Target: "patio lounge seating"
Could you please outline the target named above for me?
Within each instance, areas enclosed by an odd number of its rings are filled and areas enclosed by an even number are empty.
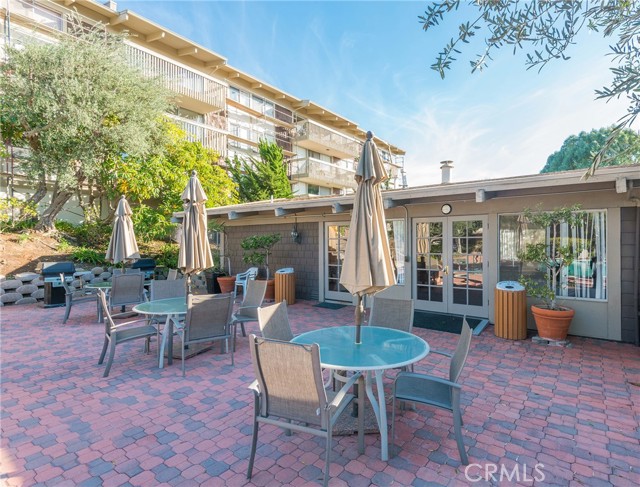
[[[150,338],[157,335],[157,331],[155,327],[147,324],[145,319],[140,319],[122,323],[115,324],[110,313],[110,308],[107,304],[107,300],[103,291],[99,289],[98,294],[98,299],[101,305],[105,323],[105,335],[103,347],[98,363],[99,364],[103,363],[108,348],[109,346],[109,356],[103,377],[108,377],[114,357],[116,346],[120,343],[137,339],[145,339],[145,353],[148,353],[149,349]],[[145,323],[144,325],[131,326],[135,323]]]
[[[468,465],[468,459],[461,431],[462,423],[462,415],[460,407],[460,399],[461,385],[457,382],[468,355],[471,340],[472,332],[464,317],[461,336],[453,355],[445,352],[431,351],[431,352],[451,357],[449,376],[448,380],[430,375],[407,372],[401,372],[397,375],[393,387],[392,418],[392,445],[395,439],[395,404],[396,400],[430,405],[452,411],[455,435],[461,460],[464,465]]]
[[[242,331],[242,335],[246,337],[245,323],[254,321],[258,321],[258,309],[262,304],[266,291],[267,281],[263,280],[249,280],[247,283],[247,290],[243,301],[232,318],[233,333],[234,339],[234,348],[235,346],[235,338],[237,334],[237,325],[240,324]]]
[[[258,321],[260,329],[264,338],[285,341],[291,341],[294,337],[289,323],[286,300],[280,303],[257,309]]]
[[[65,324],[69,317],[72,306],[79,303],[96,300],[96,293],[90,290],[87,290],[82,287],[77,290],[72,286],[66,282],[64,274],[60,274],[60,279],[65,291],[65,313],[62,324]],[[84,281],[81,276],[80,280],[84,285]]]
[[[238,287],[242,287],[243,299],[246,294],[247,286],[247,282],[250,280],[255,280],[258,274],[258,267],[251,267],[244,272],[237,274],[234,287],[234,299],[237,295]]]
[[[228,351],[230,334],[229,325],[233,303],[233,293],[214,295],[189,295],[187,302],[187,313],[184,321],[174,320],[174,329],[181,339],[181,349],[182,375],[185,376],[185,347],[192,344],[225,340],[225,347]],[[234,365],[234,351],[232,346],[231,353],[231,364]]]
[[[259,338],[252,334],[249,338],[251,357],[257,380],[249,387],[255,393],[252,443],[247,475],[250,480],[252,475],[260,423],[281,427],[288,431],[293,430],[326,438],[325,450],[324,486],[328,486],[330,459],[332,444],[332,429],[337,419],[354,398],[348,391],[359,378],[359,374],[354,375],[336,395],[324,390],[318,344],[304,345]]]

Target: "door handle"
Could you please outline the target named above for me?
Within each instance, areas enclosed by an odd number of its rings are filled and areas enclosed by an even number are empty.
[[[446,266],[444,266],[443,271],[444,274],[447,275],[449,274],[449,269],[448,265]]]

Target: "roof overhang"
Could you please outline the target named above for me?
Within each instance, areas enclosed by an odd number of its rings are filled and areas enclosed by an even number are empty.
[[[462,201],[473,201],[481,203],[495,199],[528,196],[539,196],[600,191],[611,191],[623,195],[628,199],[640,197],[640,165],[622,166],[601,168],[587,180],[583,180],[584,170],[551,173],[476,181],[431,185],[383,191],[382,195],[385,208],[389,208],[410,205]],[[253,223],[263,217],[312,216],[348,213],[353,207],[354,194],[335,196],[310,196],[254,202],[206,209],[209,217],[226,220],[240,220],[249,216]],[[182,212],[173,214],[178,218],[182,218]]]

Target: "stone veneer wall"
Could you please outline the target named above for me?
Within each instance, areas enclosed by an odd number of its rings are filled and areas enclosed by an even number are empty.
[[[298,223],[297,228],[302,240],[299,244],[292,241],[290,234],[293,227],[292,221],[285,224],[269,225],[255,225],[239,227],[226,227],[226,244],[225,253],[231,260],[231,270],[233,275],[245,270],[250,266],[242,261],[243,251],[241,247],[241,241],[248,236],[276,233],[280,233],[282,239],[274,246],[269,258],[270,273],[272,278],[277,269],[288,267],[293,267],[296,278],[296,299],[303,299],[318,300],[319,267],[318,243],[318,223]],[[264,269],[260,270],[260,275],[264,278]]]
[[[10,280],[0,274],[0,306],[18,304],[33,304],[44,300],[44,282],[40,274],[31,272],[26,272],[15,275]],[[105,269],[101,267],[95,267],[89,271],[78,268],[74,274],[74,279],[71,284],[77,289],[81,288],[83,283],[92,282],[97,283],[111,280],[111,268]],[[204,274],[193,276],[192,283],[195,293],[206,293],[206,285]],[[157,267],[154,278],[159,279],[166,279],[168,269]]]

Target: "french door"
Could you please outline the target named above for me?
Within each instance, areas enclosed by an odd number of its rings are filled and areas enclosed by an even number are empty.
[[[484,239],[487,224],[486,217],[470,217],[450,217],[414,219],[413,295],[416,309],[484,317],[488,316],[487,293],[486,285],[487,277]]]
[[[349,230],[349,223],[325,223],[324,254],[324,293],[325,299],[350,302],[353,300],[353,296],[339,282],[344,260],[344,256]]]

